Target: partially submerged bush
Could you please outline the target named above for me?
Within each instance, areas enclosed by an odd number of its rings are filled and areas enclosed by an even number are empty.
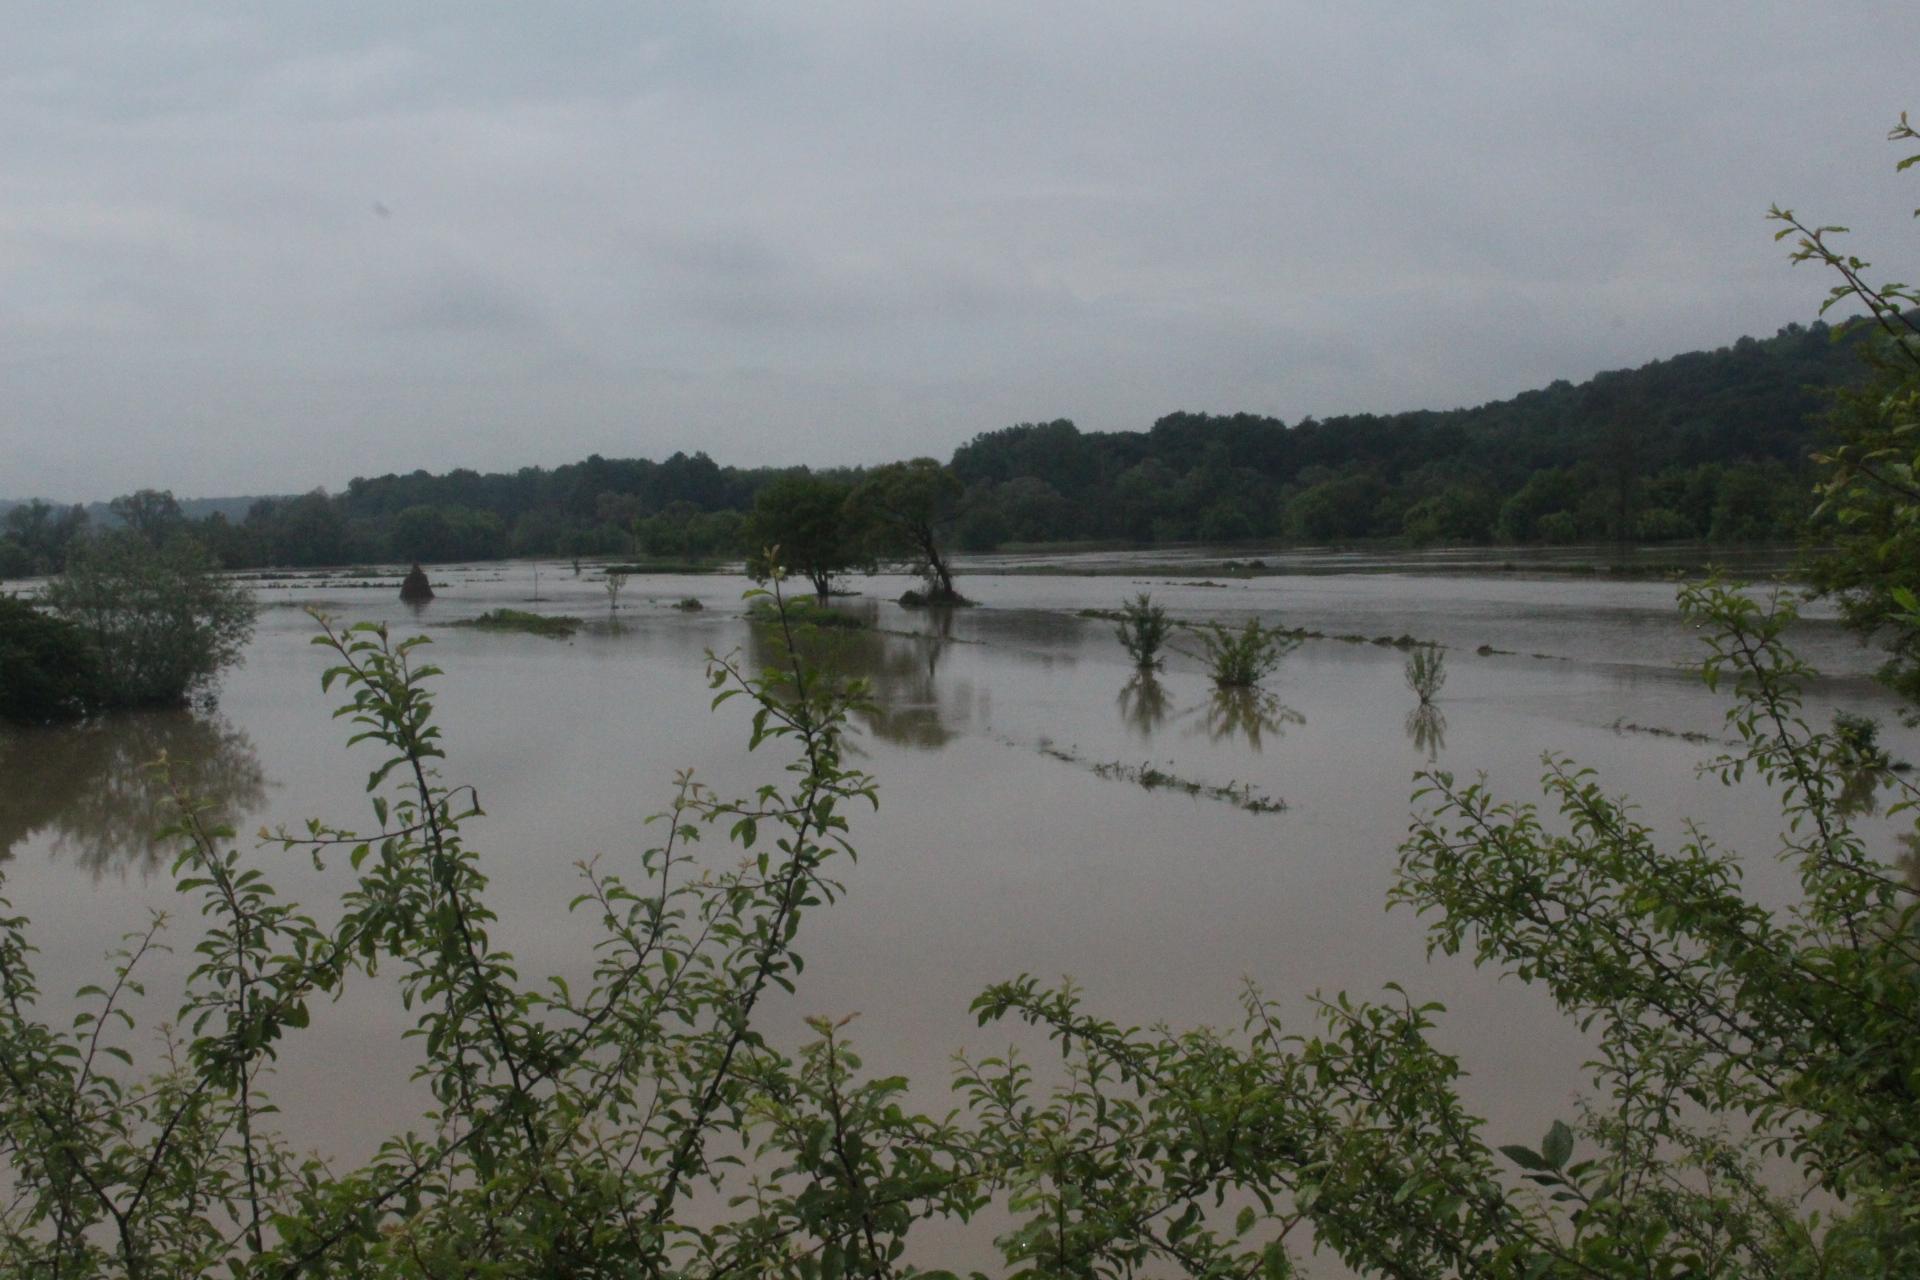
[[[76,544],[69,550],[64,574],[50,581],[42,598],[53,613],[81,628],[98,653],[105,703],[121,707],[177,705],[208,691],[219,672],[238,661],[253,632],[256,609],[247,587],[219,574],[209,554],[192,539],[176,536],[158,548],[137,535],[122,532],[98,536]]]
[[[1150,593],[1140,593],[1134,599],[1123,604],[1116,632],[1118,639],[1139,668],[1153,668],[1160,665],[1159,653],[1171,634],[1173,626],[1164,608],[1152,604]]]
[[[415,563],[402,581],[399,594],[402,601],[409,603],[426,603],[434,599],[435,595],[427,574],[420,565]]]
[[[1437,644],[1427,643],[1413,646],[1405,666],[1405,677],[1408,685],[1417,695],[1422,705],[1430,704],[1437,695],[1446,678],[1444,651]]]
[[[1283,658],[1299,644],[1299,638],[1281,629],[1264,627],[1257,618],[1249,618],[1237,632],[1217,621],[1197,625],[1193,628],[1205,649],[1202,657],[1215,684],[1223,689],[1253,687],[1277,669]]]
[[[0,723],[45,724],[80,718],[99,710],[105,704],[105,687],[96,650],[79,627],[38,610],[25,600],[0,594]]]

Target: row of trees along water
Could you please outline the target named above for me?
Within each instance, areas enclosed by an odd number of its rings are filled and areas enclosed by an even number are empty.
[[[1808,460],[1826,391],[1856,383],[1860,365],[1848,344],[1819,322],[1709,352],[1697,352],[1468,409],[1283,421],[1249,414],[1170,413],[1144,432],[1083,432],[1064,419],[983,433],[957,450],[945,468],[955,482],[940,514],[961,550],[1043,542],[1286,539],[1315,543],[1387,538],[1423,543],[1717,540],[1731,542],[1793,540],[1810,509]],[[766,517],[753,518],[768,487],[802,478],[848,490],[868,478],[866,469],[724,468],[702,453],[663,460],[590,458],[575,464],[490,475],[464,469],[353,479],[344,492],[230,502],[202,516],[164,492],[142,491],[93,510],[31,501],[0,519],[0,577],[58,571],[68,546],[91,526],[184,527],[227,568],[478,560],[530,554],[643,556],[674,560],[735,559],[764,544]]]

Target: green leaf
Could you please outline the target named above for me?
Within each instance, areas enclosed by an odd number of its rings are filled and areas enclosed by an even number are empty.
[[[1541,1154],[1549,1168],[1556,1170],[1563,1168],[1572,1154],[1574,1139],[1571,1129],[1563,1122],[1555,1120],[1543,1140]]]

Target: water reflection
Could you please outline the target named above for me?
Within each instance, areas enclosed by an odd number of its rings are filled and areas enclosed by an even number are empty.
[[[864,678],[871,684],[872,706],[859,713],[859,721],[878,738],[893,745],[935,751],[947,745],[970,718],[971,688],[964,681],[944,691],[937,673],[949,646],[940,635],[909,636],[880,632],[867,627],[807,627],[795,632],[802,656],[809,664],[846,678]],[[749,628],[748,659],[757,668],[785,664],[786,657],[778,629],[757,624]]]
[[[1256,753],[1262,750],[1264,736],[1281,737],[1289,726],[1304,725],[1305,716],[1283,703],[1271,692],[1256,688],[1215,689],[1209,700],[1194,710],[1200,715],[1197,731],[1202,732],[1214,743],[1244,738]]]
[[[1425,754],[1429,762],[1436,761],[1439,753],[1445,746],[1446,718],[1437,705],[1429,702],[1421,702],[1406,718],[1405,731],[1416,750]]]
[[[1148,739],[1166,719],[1171,709],[1169,697],[1165,687],[1150,670],[1138,670],[1121,690],[1117,698],[1123,722],[1141,738]]]
[[[176,788],[210,803],[210,821],[235,825],[264,804],[266,780],[250,738],[225,720],[204,718],[185,711],[158,711],[113,716],[79,726],[0,733],[0,776],[8,781],[0,796],[0,859],[11,857],[27,839],[44,834],[55,856],[69,856],[97,880],[108,870],[136,869],[150,874],[173,849],[153,837],[176,817],[163,778],[147,766],[165,753]]]

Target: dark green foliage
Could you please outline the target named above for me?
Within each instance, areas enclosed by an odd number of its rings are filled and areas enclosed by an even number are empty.
[[[954,472],[928,457],[877,467],[858,481],[845,506],[868,550],[876,557],[904,559],[926,578],[925,604],[966,603],[953,584],[953,574],[942,545],[946,530],[957,517],[961,486]]]
[[[63,574],[49,583],[43,599],[55,615],[79,628],[97,654],[105,703],[117,707],[170,706],[207,692],[220,671],[236,662],[253,632],[255,609],[246,587],[218,575],[210,556],[191,538],[177,535],[158,548],[130,529],[87,539],[71,548]]]
[[[1170,636],[1173,626],[1164,608],[1152,604],[1150,593],[1140,593],[1134,599],[1123,604],[1116,630],[1117,637],[1139,668],[1151,669],[1160,666],[1160,651]]]
[[[403,579],[399,591],[400,600],[411,603],[423,603],[431,601],[435,596],[430,580],[420,564],[415,563]]]
[[[748,572],[759,582],[768,578],[767,551],[774,548],[780,566],[811,583],[816,597],[822,604],[830,597],[835,577],[871,561],[862,551],[859,524],[847,506],[852,487],[842,482],[799,472],[774,481],[756,494],[753,507],[740,536],[756,550],[748,559]]]
[[[420,505],[407,508],[394,517],[387,536],[388,549],[394,558],[416,562],[439,562],[495,559],[505,554],[507,543],[504,527],[496,514],[467,508]]]
[[[110,513],[126,531],[157,548],[182,529],[186,520],[178,503],[171,491],[142,489],[131,494],[113,499],[109,506]]]
[[[106,692],[97,652],[80,628],[35,608],[25,600],[0,594],[0,723],[45,724],[80,718],[99,710],[104,705]]]
[[[78,506],[62,508],[37,500],[11,508],[0,523],[0,578],[56,573],[64,566],[67,548],[88,529],[89,518],[85,509]]]

